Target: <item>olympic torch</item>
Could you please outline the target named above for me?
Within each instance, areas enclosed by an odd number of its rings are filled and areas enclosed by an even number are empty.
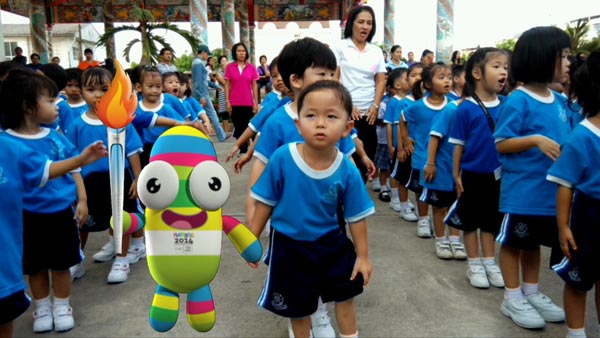
[[[125,129],[128,124],[134,119],[136,109],[138,102],[137,97],[133,91],[131,82],[129,78],[125,73],[118,61],[114,60],[116,72],[110,87],[106,94],[96,103],[96,113],[99,118],[107,128],[109,169],[111,196],[112,223],[115,245],[115,253],[122,254],[123,218],[124,183],[125,167],[125,140],[126,136]]]

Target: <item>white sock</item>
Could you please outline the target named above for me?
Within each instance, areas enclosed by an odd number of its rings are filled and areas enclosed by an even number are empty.
[[[130,245],[130,246],[137,247],[143,246],[144,242],[144,238],[143,236],[138,238],[132,237],[131,236]]]
[[[394,203],[400,203],[399,199],[398,198],[394,198],[392,195],[391,200],[391,202]],[[392,194],[393,196],[393,191]]]
[[[429,217],[427,216],[419,216],[418,219],[419,221],[424,220],[425,220],[429,221]]]
[[[399,201],[399,196],[398,189],[390,189],[391,194],[392,198],[393,199]]]
[[[327,311],[326,306],[325,302],[324,304],[321,297],[319,297],[318,300],[318,305],[317,312],[320,311]]]
[[[47,297],[40,299],[35,299],[34,302],[37,309],[38,307],[38,309],[45,306],[52,306],[52,304],[50,296],[47,296]]]
[[[487,265],[487,266],[491,265],[495,265],[495,258],[493,257],[483,257],[482,259],[483,265]]]
[[[460,240],[460,236],[449,236],[448,238],[450,242],[458,243],[462,242]]]
[[[448,239],[444,236],[442,237],[435,237],[435,241],[438,242],[446,241]]]
[[[54,304],[55,306],[64,305],[69,305],[69,297],[64,298],[60,298],[54,297]]]
[[[512,289],[505,287],[504,299],[520,299],[524,298],[524,296],[520,287],[513,289]]]
[[[468,258],[468,263],[469,267],[473,265],[482,265],[482,262],[480,258],[478,257],[476,258]]]
[[[523,282],[521,287],[524,295],[524,296],[528,297],[527,296],[535,294],[539,292],[539,284],[537,283],[527,283]]]
[[[358,338],[358,331],[354,333],[349,335],[345,335],[340,333],[340,338]]]
[[[403,209],[410,207],[409,206],[408,202],[405,201],[405,202],[400,201],[400,207]]]
[[[568,328],[567,338],[586,338],[585,328],[583,328],[573,329],[568,327],[567,330]]]

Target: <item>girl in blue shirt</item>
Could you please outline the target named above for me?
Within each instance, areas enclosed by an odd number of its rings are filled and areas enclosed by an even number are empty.
[[[470,57],[466,67],[464,91],[466,98],[458,107],[454,124],[448,141],[454,144],[453,155],[453,173],[458,199],[449,212],[445,220],[447,224],[462,230],[468,258],[467,276],[472,286],[479,288],[489,288],[490,284],[502,288],[504,284],[500,270],[495,261],[495,248],[494,239],[500,229],[501,215],[498,211],[500,188],[500,164],[493,137],[493,133],[503,98],[498,97],[508,80],[508,57],[505,52],[495,48],[480,48]],[[479,255],[481,242],[482,257]]]
[[[499,115],[494,136],[502,167],[502,175],[499,210],[505,215],[497,240],[501,245],[499,261],[505,285],[505,298],[501,306],[502,313],[513,320],[516,325],[526,328],[543,328],[546,322],[559,322],[565,320],[564,311],[553,303],[548,297],[539,292],[540,244],[554,248],[551,262],[557,260],[555,254],[559,254],[555,199],[550,197],[556,195],[556,186],[545,179],[547,171],[560,154],[560,146],[564,141],[569,130],[568,117],[566,111],[549,88],[551,82],[564,82],[568,74],[570,38],[565,32],[555,27],[535,27],[523,33],[516,44],[511,64],[511,72],[515,81],[522,83],[507,99]],[[519,276],[519,270],[522,270],[522,285]]]
[[[553,268],[565,282],[564,291],[564,300],[568,333],[567,338],[585,337],[586,292],[596,287],[596,313],[600,316],[600,273],[598,267],[600,252],[598,241],[600,237],[600,212],[600,173],[598,169],[600,165],[600,92],[600,49],[596,49],[575,74],[571,83],[571,96],[576,95],[584,111],[585,118],[573,131],[564,143],[559,157],[549,170],[547,180],[558,184],[556,209],[561,249],[566,256],[562,262]]]

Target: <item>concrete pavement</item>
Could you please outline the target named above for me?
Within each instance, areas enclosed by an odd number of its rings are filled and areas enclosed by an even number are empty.
[[[403,222],[386,204],[379,201],[376,194],[371,193],[377,208],[376,214],[368,219],[370,255],[374,268],[371,284],[357,300],[359,334],[363,337],[565,337],[566,324],[548,324],[544,330],[526,330],[518,327],[499,312],[504,290],[494,288],[482,290],[471,287],[466,278],[466,261],[442,261],[435,256],[433,240],[416,238],[416,223]],[[155,286],[144,259],[132,266],[128,281],[117,285],[109,285],[105,282],[112,263],[93,263],[91,256],[106,242],[106,233],[91,234],[85,254],[89,257],[85,262],[86,276],[73,284],[71,300],[76,326],[71,332],[36,334],[32,332],[33,304],[27,312],[15,321],[15,337],[165,337],[287,337],[287,321],[259,308],[256,304],[266,272],[264,265],[256,270],[249,268],[237,253],[230,241],[224,236],[220,270],[211,285],[217,312],[217,323],[209,333],[197,333],[188,326],[185,314],[185,295],[180,296],[180,317],[174,328],[166,334],[154,332],[148,324],[148,314]],[[233,173],[231,163],[223,163],[229,172],[232,184],[231,196],[222,214],[244,219],[244,202],[249,166],[240,175]],[[562,304],[562,282],[547,266],[549,251],[542,250],[541,290],[557,303]],[[588,297],[587,321],[588,337],[598,337],[598,327],[591,293]],[[233,143],[215,143],[220,159],[224,159]],[[335,328],[333,306],[328,304]]]

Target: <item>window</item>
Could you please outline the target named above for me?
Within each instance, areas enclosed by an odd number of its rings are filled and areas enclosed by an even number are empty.
[[[14,42],[4,42],[5,56],[6,59],[8,60],[12,60],[13,57],[17,55],[15,53],[14,51],[15,49],[18,45],[16,41],[12,41]]]

